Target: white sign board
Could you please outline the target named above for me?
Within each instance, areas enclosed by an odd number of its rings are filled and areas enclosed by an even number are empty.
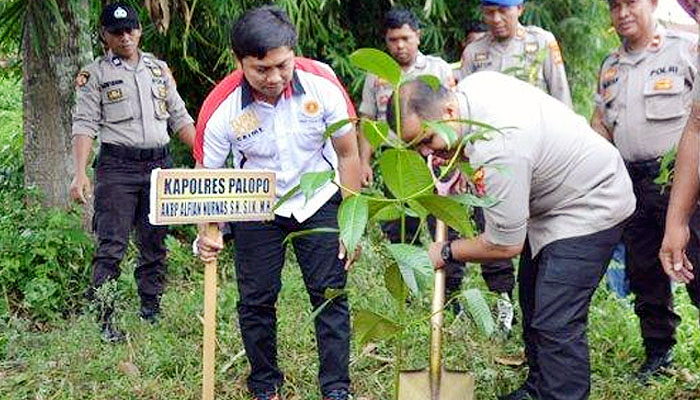
[[[274,172],[266,171],[231,169],[154,169],[151,176],[150,207],[149,220],[152,225],[192,224],[208,222],[257,221],[274,219],[273,209],[275,202],[276,183]]]

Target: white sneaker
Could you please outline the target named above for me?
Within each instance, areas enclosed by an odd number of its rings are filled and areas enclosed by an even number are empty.
[[[514,317],[514,311],[512,303],[510,299],[506,293],[502,293],[500,298],[497,300],[496,309],[496,324],[499,331],[507,336],[512,330],[513,321]]]

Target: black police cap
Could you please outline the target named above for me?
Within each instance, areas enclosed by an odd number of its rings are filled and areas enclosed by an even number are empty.
[[[124,3],[117,2],[116,3],[112,3],[104,7],[101,16],[101,23],[102,27],[109,31],[116,31],[126,29],[138,29],[140,26],[138,15],[136,11],[130,6]]]

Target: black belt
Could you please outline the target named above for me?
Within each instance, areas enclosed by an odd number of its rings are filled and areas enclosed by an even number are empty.
[[[169,151],[167,146],[154,148],[140,148],[130,147],[106,143],[102,143],[100,150],[101,154],[117,158],[138,161],[160,160],[168,156]]]
[[[625,163],[629,172],[632,177],[639,176],[658,176],[660,169],[660,159],[649,159],[651,160],[646,160],[630,162]]]

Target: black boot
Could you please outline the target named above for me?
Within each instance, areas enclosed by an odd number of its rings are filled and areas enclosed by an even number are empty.
[[[653,376],[661,374],[665,368],[670,367],[673,361],[672,350],[668,349],[669,350],[661,351],[649,352],[645,361],[637,372],[637,378],[645,383]]]
[[[158,295],[153,297],[149,296],[150,297],[142,297],[141,301],[140,314],[141,318],[146,321],[152,324],[157,324],[160,316],[160,300]]]
[[[100,315],[99,320],[101,333],[101,337],[104,342],[111,343],[121,343],[125,341],[125,335],[118,329],[114,325],[113,319],[114,315],[114,311],[113,307],[109,306],[100,306]]]
[[[523,383],[519,388],[514,391],[504,395],[498,396],[498,400],[537,400],[537,396],[532,390],[527,383]]]

